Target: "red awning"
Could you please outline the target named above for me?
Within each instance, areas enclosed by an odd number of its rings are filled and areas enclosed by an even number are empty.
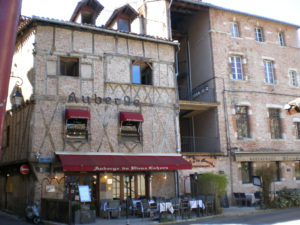
[[[66,119],[74,118],[81,119],[90,119],[90,114],[88,110],[76,109],[66,109],[65,116]]]
[[[144,122],[143,116],[139,113],[131,112],[120,112],[120,122],[128,121],[143,122]]]
[[[113,172],[118,171],[162,171],[169,170],[188,169],[192,169],[192,164],[184,159],[180,156],[153,156],[131,155],[113,155],[75,154],[58,154],[63,166],[63,171],[109,171]]]

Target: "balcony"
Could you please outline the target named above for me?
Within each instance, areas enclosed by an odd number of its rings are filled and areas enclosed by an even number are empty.
[[[204,137],[186,136],[182,136],[181,139],[181,149],[182,153],[216,153],[220,152],[220,143],[219,138],[215,137]]]
[[[187,85],[179,85],[178,88],[179,92],[179,96],[180,100],[196,101],[201,102],[214,102],[216,101],[215,94],[215,88],[213,88],[214,84],[213,85],[213,80],[209,80],[197,86],[190,91],[189,90]]]

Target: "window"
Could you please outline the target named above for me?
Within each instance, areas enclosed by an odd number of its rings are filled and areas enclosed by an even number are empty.
[[[94,18],[93,13],[87,12],[83,12],[81,16],[82,20],[82,24],[83,23],[95,25],[95,21]]]
[[[4,148],[9,147],[10,137],[10,126],[7,126],[6,129],[3,130],[2,146],[2,148]]]
[[[246,106],[236,106],[235,108],[236,114],[236,118],[237,134],[239,139],[246,138],[250,137],[249,136],[249,130],[248,113],[248,107]]]
[[[280,167],[280,163],[281,162],[277,161],[275,163],[275,170],[276,176],[274,181],[280,181],[281,179]]]
[[[122,139],[122,140],[129,141],[135,141],[140,142],[142,138],[142,127],[141,123],[144,121],[142,116],[140,113],[128,112],[120,112],[120,131]]]
[[[255,28],[255,33],[256,41],[261,42],[263,42],[263,37],[262,28]]]
[[[285,45],[284,41],[283,34],[284,33],[280,32],[278,34],[278,41],[280,46],[284,46]]]
[[[274,79],[274,75],[273,62],[271,61],[265,60],[264,63],[265,80],[266,83],[270,84],[274,84],[276,83]]]
[[[120,198],[120,175],[113,175],[112,178],[112,184],[113,198]]]
[[[295,164],[295,174],[296,180],[300,180],[300,161],[296,161]]]
[[[71,76],[79,76],[79,60],[78,58],[74,58],[62,57],[60,59],[60,75]]]
[[[295,124],[296,128],[296,138],[299,139],[300,139],[300,122],[296,122]]]
[[[79,119],[71,118],[67,120],[66,127],[66,137],[70,139],[85,140],[88,138],[87,121],[87,119]]]
[[[269,109],[269,116],[270,124],[271,138],[274,139],[280,139],[281,137],[281,133],[280,116],[280,110],[278,109]]]
[[[130,30],[130,21],[127,19],[125,19],[119,18],[118,23],[118,29],[120,30],[129,32]]]
[[[251,183],[252,181],[252,163],[250,162],[241,162],[241,166],[242,178],[242,183]]]
[[[237,56],[232,56],[231,59],[232,76],[232,78],[235,80],[243,80],[242,62],[242,61],[241,57]]]
[[[231,31],[232,37],[239,37],[238,26],[238,24],[236,23],[231,23]]]
[[[136,84],[151,85],[152,85],[152,66],[151,64],[146,62],[134,61],[132,64],[132,83]]]
[[[291,86],[296,87],[298,87],[298,79],[296,71],[290,71],[289,74],[290,74],[290,78]]]

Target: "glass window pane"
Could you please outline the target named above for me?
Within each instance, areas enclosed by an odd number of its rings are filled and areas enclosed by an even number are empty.
[[[141,83],[140,68],[140,66],[138,65],[132,65],[132,83],[139,84]]]
[[[130,23],[129,25],[129,20],[120,18],[119,21],[119,30],[125,31],[129,32],[130,30],[129,29]]]

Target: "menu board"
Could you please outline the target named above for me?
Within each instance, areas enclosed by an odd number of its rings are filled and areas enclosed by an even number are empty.
[[[79,185],[78,188],[80,197],[80,201],[83,202],[91,202],[91,194],[90,196],[89,186],[87,185]]]

